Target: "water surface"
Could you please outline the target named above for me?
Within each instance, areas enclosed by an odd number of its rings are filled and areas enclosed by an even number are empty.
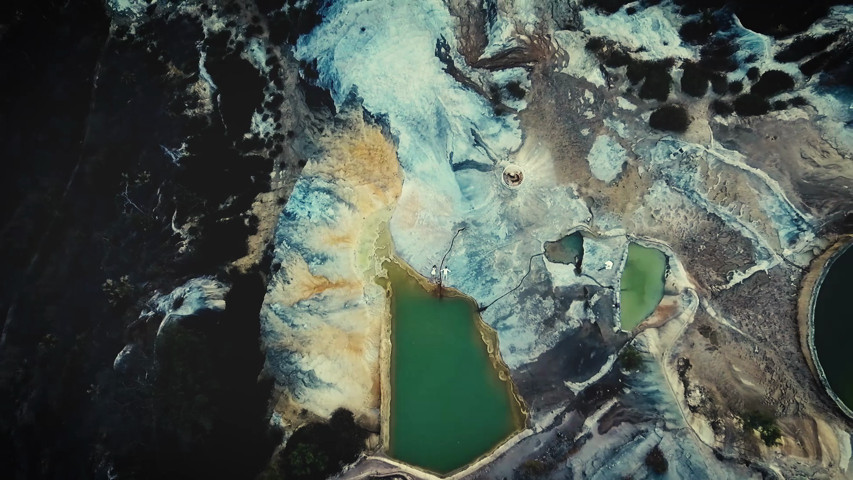
[[[451,472],[473,461],[493,448],[519,428],[522,416],[518,405],[513,396],[509,382],[500,379],[477,325],[479,319],[474,303],[464,298],[447,296],[441,299],[431,294],[412,276],[399,266],[389,262],[387,266],[392,290],[392,340],[391,377],[392,381],[390,443],[390,455],[403,461],[439,473]]]
[[[666,262],[666,257],[660,250],[644,247],[635,243],[630,243],[628,249],[628,254],[620,285],[621,307],[621,319],[622,330],[631,331],[653,312],[663,297]]]
[[[853,248],[846,248],[831,264],[819,288],[813,314],[814,328],[814,344],[819,363],[832,390],[847,407],[853,409],[853,358],[848,344],[853,337],[853,318],[848,301],[853,290]]]
[[[582,262],[583,254],[583,236],[579,231],[566,236],[555,242],[546,242],[544,246],[545,248],[545,257],[550,261],[554,263],[571,264],[578,266]]]

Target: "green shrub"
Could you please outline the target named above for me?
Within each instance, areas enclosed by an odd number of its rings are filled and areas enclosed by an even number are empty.
[[[661,107],[652,113],[649,120],[649,124],[653,128],[660,130],[678,132],[685,132],[690,122],[685,109],[678,105],[666,105]]]
[[[778,441],[781,436],[781,431],[776,423],[775,416],[766,411],[753,410],[742,415],[744,432],[756,431],[766,446],[770,447],[779,443]]]
[[[586,49],[593,52],[597,52],[601,50],[605,45],[605,40],[601,37],[591,37],[587,42],[585,46]]]
[[[623,370],[636,371],[644,369],[644,363],[642,355],[632,344],[627,344],[618,355],[618,360]]]
[[[672,79],[668,71],[657,69],[653,69],[648,74],[639,92],[640,98],[647,99],[654,99],[662,102],[666,101],[670,92]]]
[[[693,62],[685,62],[682,67],[683,73],[681,80],[681,88],[683,92],[694,97],[703,97],[707,91],[709,82],[709,78],[706,72]]]
[[[653,473],[661,475],[667,472],[668,468],[668,462],[665,457],[659,446],[655,446],[646,456],[645,463]]]
[[[699,45],[704,44],[717,30],[717,25],[713,18],[709,16],[703,16],[702,20],[695,20],[684,23],[679,30],[679,34],[683,41],[690,44]]]
[[[743,82],[738,80],[729,83],[728,87],[728,91],[733,94],[738,94],[742,92],[743,90]]]
[[[728,89],[728,84],[725,76],[717,74],[711,76],[711,84],[713,92],[718,95],[723,95],[727,93]]]
[[[748,79],[754,82],[755,81],[759,78],[760,71],[759,71],[758,67],[753,66],[747,71],[746,75]]]
[[[527,92],[521,85],[519,81],[512,81],[507,84],[506,88],[508,93],[513,97],[519,100],[523,99],[526,96]]]
[[[368,435],[366,431],[356,425],[352,413],[342,408],[334,412],[328,423],[312,423],[298,429],[288,441],[278,458],[278,471],[288,480],[322,480],[334,475],[345,465],[354,462],[364,447],[364,442]]]
[[[784,72],[777,70],[771,70],[763,73],[756,84],[752,86],[750,93],[761,96],[766,98],[774,96],[785,91],[791,90],[794,86],[794,82],[791,76]]]
[[[734,112],[734,108],[727,102],[718,99],[711,102],[711,108],[713,112],[717,114],[725,117],[730,115]]]
[[[805,36],[798,38],[773,57],[777,62],[794,62],[799,61],[808,56],[824,50],[838,39],[840,32],[834,32],[816,37],[812,36]]]
[[[766,114],[769,110],[770,106],[768,101],[764,98],[750,93],[741,95],[734,100],[734,108],[738,115],[743,116],[753,116]]]

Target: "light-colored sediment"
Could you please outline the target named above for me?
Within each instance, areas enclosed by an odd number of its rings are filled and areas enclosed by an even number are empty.
[[[378,127],[364,123],[360,111],[341,113],[341,127],[323,136],[321,157],[311,159],[305,167],[290,203],[284,209],[292,219],[287,232],[280,232],[274,260],[282,265],[270,283],[262,312],[265,348],[271,352],[281,351],[289,357],[292,367],[335,387],[279,388],[274,409],[286,431],[292,431],[304,422],[328,417],[334,409],[341,407],[351,410],[359,423],[371,429],[378,430],[381,390],[380,368],[382,319],[386,301],[383,290],[373,282],[384,261],[377,249],[402,187],[402,176],[393,146]],[[325,255],[336,260],[328,263],[314,254]],[[335,197],[323,192],[332,185]],[[305,322],[311,323],[311,329],[305,328]]]

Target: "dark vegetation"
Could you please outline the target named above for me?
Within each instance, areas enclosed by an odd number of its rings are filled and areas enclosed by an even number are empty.
[[[760,69],[759,71],[758,67],[753,66],[748,69],[746,75],[749,80],[753,82],[754,82],[758,79],[760,74]]]
[[[617,357],[622,369],[629,371],[642,371],[644,368],[644,361],[641,353],[632,344],[628,344],[620,351]]]
[[[795,40],[781,51],[774,56],[774,59],[779,62],[798,62],[806,57],[822,51],[835,42],[840,37],[840,32],[833,32],[816,37],[808,35],[800,37]]]
[[[788,36],[806,30],[812,23],[826,15],[830,6],[843,4],[846,0],[818,0],[807,2],[799,0],[780,0],[770,4],[762,0],[745,0],[734,2],[727,0],[676,0],[676,4],[686,8],[685,13],[720,12],[724,7],[728,7],[732,13],[736,14],[746,28],[764,34],[779,38]]]
[[[743,90],[743,82],[738,80],[729,83],[728,87],[728,91],[733,94],[738,94],[742,92]]]
[[[655,446],[652,450],[650,450],[645,459],[646,466],[655,474],[661,475],[667,472],[668,468],[668,462],[665,457],[659,446]]]
[[[707,11],[698,19],[689,21],[683,24],[679,30],[679,34],[684,41],[689,44],[700,45],[705,43],[719,30],[719,24],[713,15]]]
[[[691,62],[686,62],[682,67],[683,73],[681,81],[681,88],[683,92],[694,97],[703,97],[707,91],[709,83],[709,77],[707,73],[695,63]]]
[[[686,131],[690,121],[686,111],[681,105],[666,105],[659,108],[652,113],[649,120],[650,126],[658,130],[670,131],[680,133]]]
[[[356,460],[359,454],[364,448],[369,433],[355,424],[352,413],[342,408],[333,413],[328,423],[312,423],[302,427],[295,432],[279,455],[277,465],[279,473],[283,478],[290,480],[323,480],[339,472],[342,467]]]
[[[712,90],[715,94],[720,95],[725,95],[728,91],[728,83],[726,77],[722,75],[718,74],[713,74],[711,77],[711,84]]]
[[[294,0],[255,0],[259,12],[267,18],[269,29],[270,40],[274,43],[279,44],[284,42],[293,45],[298,37],[311,32],[323,19],[319,11],[323,4],[323,0],[310,0],[305,2]],[[286,6],[285,12],[281,9]]]
[[[801,64],[800,71],[805,75],[810,77],[822,72],[826,74],[820,83],[827,84],[838,84],[848,86],[853,86],[853,42],[847,40]]]
[[[114,473],[121,478],[253,478],[266,464],[278,440],[266,422],[270,383],[257,381],[264,360],[259,350],[259,312],[265,289],[258,272],[268,270],[267,257],[247,276],[226,272],[223,265],[247,254],[246,237],[257,228],[249,209],[256,194],[268,190],[277,138],[244,137],[251,113],[263,108],[277,116],[264,102],[265,79],[237,54],[241,44],[225,34],[206,39],[207,66],[220,89],[220,101],[212,115],[187,116],[185,110],[199,108],[198,98],[186,91],[198,78],[198,43],[205,41],[200,24],[190,17],[154,18],[132,34],[118,25],[111,37],[102,1],[2,2],[0,24],[7,26],[0,36],[0,80],[7,94],[0,101],[5,174],[2,178],[2,282],[0,309],[4,341],[0,354],[0,478],[106,478]],[[213,275],[231,285],[225,312],[199,312],[166,328],[160,337],[155,336],[160,317],[138,318],[155,289],[164,293],[198,275]],[[170,226],[174,215],[175,226],[194,223],[184,248]],[[118,367],[112,363],[126,343],[135,346]],[[184,141],[187,148],[174,157],[164,151],[176,151]],[[166,75],[173,65],[181,75]]]
[[[143,402],[130,424],[135,424],[145,435],[135,442],[124,437],[126,431],[119,429],[110,433],[118,469],[146,478],[237,478],[257,475],[268,460],[274,448],[281,440],[279,435],[269,429],[267,421],[267,403],[271,394],[272,382],[268,380],[259,383],[256,379],[265,361],[258,347],[260,331],[259,323],[246,320],[258,317],[266,286],[259,274],[250,274],[233,278],[234,285],[225,298],[227,307],[224,312],[202,311],[171,324],[157,337],[155,345],[155,365],[150,401],[150,413]]]
[[[767,98],[777,95],[783,92],[791,90],[794,86],[794,82],[791,76],[784,72],[777,70],[770,70],[761,75],[760,79],[750,89],[751,94]]]
[[[506,89],[509,94],[516,99],[521,100],[526,96],[527,92],[521,85],[519,81],[511,81],[506,85]]]
[[[616,12],[625,5],[633,2],[635,0],[583,0],[582,5],[586,7],[592,7],[604,13],[611,14]]]
[[[266,80],[261,75],[248,61],[240,57],[239,53],[235,52],[226,53],[222,51],[217,55],[210,55],[205,63],[205,67],[219,90],[221,101],[220,107],[227,134],[233,139],[249,130],[252,114],[260,107],[264,97],[263,91],[266,84]]]
[[[761,439],[768,447],[776,445],[781,437],[781,432],[776,422],[775,416],[766,411],[756,410],[752,410],[747,412],[742,416],[744,432],[749,433],[753,431],[758,433]]]
[[[672,78],[669,72],[673,62],[671,60],[649,61],[642,61],[632,60],[628,65],[626,74],[633,85],[643,81],[643,83],[638,94],[642,99],[654,99],[662,102],[666,101],[671,89]]]
[[[769,110],[770,106],[768,101],[763,97],[750,93],[746,94],[742,94],[735,99],[733,104],[736,112],[739,116],[753,116],[766,114]]]
[[[627,65],[626,76],[633,85],[643,82],[637,94],[644,99],[654,99],[662,102],[667,100],[671,88],[672,78],[669,72],[675,62],[671,59],[654,61],[636,60],[615,43],[609,40],[594,37],[587,42],[586,49],[592,51],[603,64],[609,68],[618,68]]]
[[[721,72],[732,72],[738,69],[738,63],[734,60],[734,55],[737,51],[736,47],[729,39],[717,38],[701,48],[699,65],[708,71]]]
[[[728,116],[734,113],[734,109],[731,104],[727,102],[722,100],[716,99],[711,102],[711,108],[713,112],[722,116]]]

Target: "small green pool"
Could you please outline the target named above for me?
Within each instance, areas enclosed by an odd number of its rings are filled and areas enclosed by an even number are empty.
[[[557,263],[578,265],[582,261],[583,255],[583,235],[579,232],[575,232],[554,242],[546,242],[544,246],[545,256],[550,262]]]
[[[429,292],[410,274],[398,265],[390,262],[386,264],[389,274],[392,292],[392,327],[390,453],[394,458],[442,474],[461,468],[491,450],[521,426],[522,414],[509,382],[500,379],[477,325],[479,318],[474,303],[464,298],[449,296],[439,298]]]
[[[625,267],[622,274],[620,287],[621,301],[621,314],[620,318],[622,329],[628,331],[632,330],[653,312],[663,297],[665,274],[667,259],[665,254],[657,249],[644,247],[635,243],[630,243]]]

